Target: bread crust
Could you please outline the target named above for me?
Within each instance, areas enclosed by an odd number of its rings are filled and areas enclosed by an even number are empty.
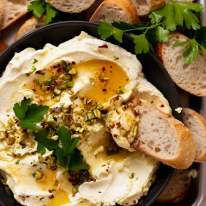
[[[1,0],[0,3],[0,32],[2,30],[4,21],[5,10],[5,6],[6,6],[5,0]]]
[[[171,159],[161,155],[148,147],[146,144],[141,144],[141,137],[139,137],[140,139],[139,149],[149,155],[163,163],[177,169],[186,169],[190,167],[194,161],[196,153],[196,148],[195,143],[190,132],[188,128],[184,126],[184,124],[170,115],[168,114],[163,113],[159,111],[161,115],[164,119],[168,121],[169,124],[176,132],[177,151],[176,155],[172,158]],[[140,112],[140,117],[144,114]]]
[[[36,18],[34,17],[31,18],[26,21],[25,22],[19,29],[16,34],[15,36],[15,40],[18,40],[19,39],[27,33],[32,31],[36,28],[38,23]]]
[[[173,174],[168,184],[161,194],[160,195],[157,200],[158,203],[177,203],[183,200],[187,194],[188,191],[191,183],[192,178],[191,177],[189,174],[190,170],[176,170]]]
[[[150,7],[151,6],[150,10],[151,8],[151,12],[152,11],[156,10],[162,7],[166,4],[166,1],[164,0],[152,0],[150,1],[151,3]]]
[[[81,9],[80,6],[78,7],[75,5],[71,5],[75,3],[75,0],[45,0],[49,3],[54,7],[59,10],[63,12],[72,13],[79,13],[83,11],[88,9],[95,1],[96,0],[85,0],[81,2],[83,2],[82,5]]]
[[[104,0],[97,9],[91,17],[89,21],[92,22],[94,22],[99,21],[98,17],[100,12],[101,12],[102,8],[103,10],[104,5],[108,4],[112,4],[120,6],[119,7],[127,12],[130,18],[128,23],[136,23],[140,22],[137,12],[134,6],[130,1],[131,0],[117,0],[119,1],[113,0]]]
[[[189,108],[184,108],[183,111],[186,115],[188,114],[192,116],[200,123],[198,124],[201,124],[203,129],[204,129],[205,134],[204,138],[205,137],[206,140],[206,119],[200,114],[193,110]],[[202,150],[202,154],[198,156],[196,154],[196,158],[195,161],[199,162],[206,161],[206,148],[204,152]]]
[[[165,0],[131,0],[134,5],[135,6],[137,11],[139,14],[139,16],[144,16],[142,17],[146,16],[153,11],[158,9],[164,6],[166,2]],[[143,8],[141,7],[147,7],[147,9]]]
[[[5,1],[5,8],[4,19],[2,29],[5,29],[15,22],[20,18],[26,15],[28,12],[27,8],[28,2],[27,0],[21,0],[17,3],[13,1]]]

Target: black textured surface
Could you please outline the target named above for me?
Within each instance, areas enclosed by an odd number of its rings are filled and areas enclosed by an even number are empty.
[[[32,47],[38,49],[42,48],[46,43],[57,45],[76,36],[80,34],[80,31],[85,31],[92,35],[97,36],[96,29],[96,25],[86,22],[75,21],[71,22],[61,22],[44,27],[29,34],[24,37],[8,48],[0,57],[0,68],[2,73],[10,60],[14,55],[15,52],[19,52],[24,49],[28,47]],[[156,86],[165,96],[168,99],[173,110],[179,106],[179,100],[178,93],[174,84],[166,71],[156,57],[152,54],[148,55],[139,57],[143,65],[143,71],[148,80]],[[138,206],[147,206],[151,205],[161,192],[164,188],[168,181],[173,170],[174,169],[161,164],[156,174],[156,180],[150,189],[148,195],[140,200]],[[7,192],[6,191],[3,186],[0,186],[0,206],[16,206],[18,205],[13,198],[12,195]],[[129,38],[126,35],[124,38],[124,44],[121,46],[130,51],[133,52],[133,45]],[[181,119],[180,115],[174,112],[175,118]],[[116,43],[113,39],[110,39],[111,42]]]

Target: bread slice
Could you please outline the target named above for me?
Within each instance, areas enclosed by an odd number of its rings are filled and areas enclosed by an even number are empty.
[[[184,199],[187,194],[188,191],[191,184],[191,180],[192,180],[191,176],[189,174],[190,170],[176,170],[173,174],[168,184],[164,190],[160,195],[157,200],[157,203],[178,203]]]
[[[166,2],[165,0],[132,0],[132,1],[136,8],[139,15],[140,16],[145,16],[149,14],[151,12],[155,10],[164,6]]]
[[[198,58],[191,64],[186,64],[183,55],[183,47],[179,46],[180,47],[174,47],[175,43],[178,42],[187,41],[188,39],[189,38],[184,35],[179,33],[175,33],[170,36],[170,40],[166,43],[161,43],[157,45],[157,53],[163,63],[163,64],[173,80],[179,87],[188,92],[197,96],[206,96],[206,56],[199,54]]]
[[[193,110],[188,108],[184,108],[183,111],[183,119],[184,123],[190,130],[192,134],[194,140],[197,146],[196,161],[206,161],[206,119],[201,115]]]
[[[21,38],[23,36],[29,32],[33,31],[36,27],[37,29],[38,22],[36,18],[35,17],[31,17],[31,18],[24,22],[23,24],[18,30],[15,36],[15,40],[17,40]]]
[[[28,2],[27,0],[6,0],[5,3],[4,19],[2,29],[4,29],[11,25],[13,23],[17,20],[23,16],[28,12],[27,8]]]
[[[88,9],[88,8],[92,6],[92,4],[96,1],[94,0],[45,0],[49,3],[54,7],[59,10],[63,12],[72,13],[79,13],[83,11]]]
[[[190,167],[194,161],[196,153],[196,148],[195,143],[188,128],[185,127],[183,123],[168,114],[163,113],[160,111],[151,107],[136,107],[135,109],[136,113],[140,115],[139,122],[138,138],[137,139],[136,149],[139,149],[147,154],[164,163],[175,168],[180,169],[185,169]]]
[[[5,8],[6,2],[5,4],[6,0],[1,0],[0,3],[0,31],[3,27],[4,19],[5,10]]]
[[[90,19],[90,22],[98,22],[102,20],[106,20],[108,22],[120,22],[135,23],[139,22],[139,18],[138,17],[137,12],[133,4],[131,4],[130,0],[117,0],[119,1],[113,0],[104,0],[100,5]]]

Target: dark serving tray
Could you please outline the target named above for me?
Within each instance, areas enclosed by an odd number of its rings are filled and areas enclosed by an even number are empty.
[[[96,30],[96,24],[92,24],[87,22],[79,21],[70,21],[66,22],[61,22],[50,25],[37,30],[27,35],[9,47],[0,57],[0,71],[3,72],[6,66],[13,56],[14,56],[15,52],[19,52],[24,49],[28,47],[32,47],[36,49],[40,49],[47,43],[57,45],[76,36],[80,34],[80,31],[85,31],[94,36],[98,37]],[[138,57],[143,65],[143,71],[147,79],[159,89],[164,95],[168,100],[173,111],[174,116],[181,121],[181,115],[174,111],[174,109],[180,106],[179,99],[179,95],[175,85],[162,65],[157,58],[152,54],[147,55]],[[138,204],[138,206],[148,206],[152,204],[164,188],[168,181],[173,171],[173,169],[169,167],[161,164],[156,174],[156,180],[150,189],[148,195],[142,198]],[[11,193],[9,193],[5,187],[1,185],[0,188],[0,206],[15,206],[19,205],[14,199]],[[123,42],[122,47],[134,53],[133,45],[129,37],[125,36]],[[109,41],[118,44],[112,37]]]

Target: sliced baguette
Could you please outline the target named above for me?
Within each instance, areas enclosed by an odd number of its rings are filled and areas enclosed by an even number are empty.
[[[18,30],[15,36],[15,40],[17,40],[21,38],[23,36],[29,32],[33,31],[36,27],[37,29],[38,22],[36,18],[34,17],[31,18],[24,22],[23,24]]]
[[[26,0],[6,0],[5,3],[4,19],[2,29],[4,29],[6,28],[16,21],[20,18],[22,17],[28,12],[27,7],[28,1]]]
[[[189,128],[191,132],[195,142],[197,146],[196,161],[206,161],[206,119],[201,115],[193,110],[188,108],[184,108],[183,111],[183,120],[185,125]]]
[[[155,10],[164,6],[166,2],[164,1],[166,0],[132,0],[133,4],[134,4],[139,15],[140,16],[145,16],[149,14],[151,12]]]
[[[183,47],[180,46],[174,47],[175,43],[178,42],[187,41],[188,39],[189,38],[184,35],[179,33],[175,33],[170,36],[170,40],[166,43],[162,43],[157,45],[157,53],[168,72],[173,80],[179,87],[188,92],[197,96],[206,96],[206,57],[200,54],[199,55],[197,59],[191,64],[186,64],[183,55]]]
[[[188,170],[178,170],[174,172],[168,184],[164,190],[160,195],[157,200],[158,203],[177,203],[183,200],[187,194],[188,191],[191,184],[191,180],[192,180],[191,176],[189,174],[190,171]]]
[[[59,10],[63,12],[72,13],[79,13],[83,11],[88,9],[88,8],[92,6],[92,4],[96,1],[94,0],[45,0],[49,3],[54,7]]]
[[[137,144],[133,144],[137,146],[136,149],[139,149],[147,154],[164,163],[175,168],[180,169],[184,169],[189,168],[194,161],[196,153],[196,148],[195,143],[188,128],[185,127],[183,123],[175,119],[175,118],[168,114],[163,113],[156,109],[149,107],[136,107],[135,110],[140,115],[139,124],[139,131],[138,135]]]
[[[139,22],[139,18],[138,17],[137,12],[133,4],[131,4],[130,0],[117,0],[119,1],[113,0],[104,0],[100,5],[90,19],[90,22],[98,22],[102,20],[105,20],[109,22],[120,22],[135,23]]]
[[[5,4],[6,0],[1,0],[0,3],[0,31],[3,27],[4,19],[5,10],[6,2]]]

